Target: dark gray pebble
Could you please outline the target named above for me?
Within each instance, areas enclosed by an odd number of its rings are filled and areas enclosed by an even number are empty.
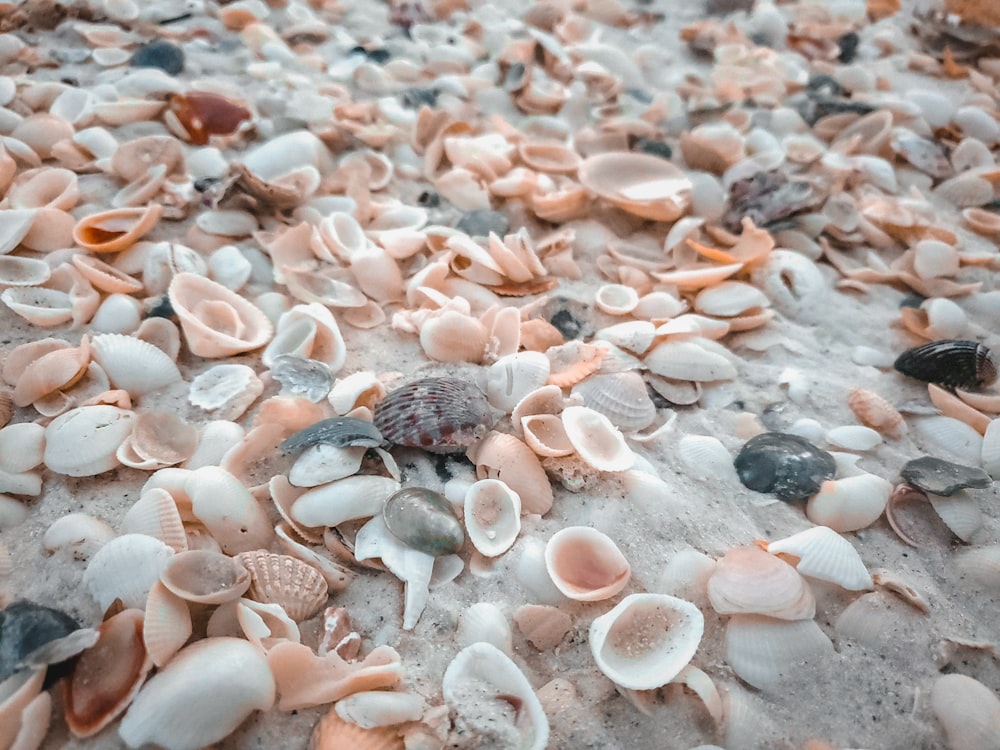
[[[934,457],[926,456],[907,461],[900,473],[902,480],[928,493],[947,497],[964,488],[985,489],[992,486],[992,478],[980,468],[965,466]]]
[[[142,46],[134,53],[129,62],[132,67],[149,67],[158,68],[171,75],[177,75],[183,71],[185,62],[183,50],[171,42],[161,40],[148,43]]]
[[[764,493],[771,493],[786,502],[804,501],[818,492],[822,483],[834,477],[836,466],[833,456],[798,435],[768,431],[748,440],[735,459],[734,464],[741,482],[750,489]]]

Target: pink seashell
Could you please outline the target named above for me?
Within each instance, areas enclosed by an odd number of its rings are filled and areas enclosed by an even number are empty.
[[[269,319],[253,304],[225,287],[204,277],[184,272],[173,277],[168,292],[171,303],[180,320],[188,347],[193,354],[204,357],[224,357],[260,348],[270,340],[274,329]]]

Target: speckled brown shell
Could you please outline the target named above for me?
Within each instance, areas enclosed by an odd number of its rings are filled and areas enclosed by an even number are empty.
[[[945,386],[975,389],[989,385],[996,381],[998,376],[997,360],[986,346],[974,341],[945,339],[933,342],[904,351],[895,361],[894,368],[903,374],[916,379]]]
[[[421,448],[434,453],[461,452],[482,438],[492,428],[494,418],[485,394],[473,384],[462,379],[447,377],[433,377],[414,381],[391,392],[375,407],[374,424],[385,439],[396,445]]]
[[[328,603],[328,586],[320,572],[311,566],[291,556],[271,553],[263,549],[237,554],[236,559],[249,571],[251,578],[249,597],[261,603],[278,603],[293,620],[300,622],[314,615]]]
[[[861,423],[885,435],[895,438],[901,437],[906,431],[904,419],[897,409],[882,397],[872,391],[858,388],[854,390],[848,395],[847,402],[849,407]]]

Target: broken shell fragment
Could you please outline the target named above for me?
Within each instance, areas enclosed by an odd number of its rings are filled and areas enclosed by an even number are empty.
[[[776,555],[790,555],[796,557],[795,568],[802,575],[835,583],[845,589],[853,591],[873,589],[873,581],[856,550],[847,540],[828,527],[818,526],[767,544],[767,552]]]
[[[194,355],[211,358],[230,356],[263,347],[271,338],[274,329],[272,323],[258,308],[241,296],[208,278],[185,272],[174,275],[168,290],[170,302],[180,321],[188,347]]]
[[[733,463],[741,482],[750,489],[759,492],[772,493],[785,502],[795,502],[804,500],[819,491],[821,484],[835,475],[836,465],[832,456],[801,437],[792,434],[773,432],[759,434],[747,441]]]
[[[583,526],[572,526],[561,529],[550,538],[545,547],[545,567],[553,583],[567,597],[580,601],[597,601],[609,598],[620,592],[628,582],[631,574],[631,566],[612,539],[598,530]]]
[[[894,368],[903,374],[922,381],[958,388],[977,389],[990,385],[996,381],[998,376],[998,364],[992,352],[984,345],[974,341],[945,339],[936,341],[906,350],[894,362]]]

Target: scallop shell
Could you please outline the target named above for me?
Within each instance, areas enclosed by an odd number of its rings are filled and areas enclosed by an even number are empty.
[[[250,597],[264,603],[274,603],[280,605],[294,621],[300,622],[310,618],[326,605],[328,598],[328,586],[321,574],[313,567],[293,557],[258,550],[239,554],[236,558],[249,571],[251,578]]]
[[[961,421],[945,416],[932,416],[913,419],[912,424],[913,435],[922,443],[930,444],[932,452],[945,451],[947,455],[953,456],[965,465],[977,464],[982,454],[983,437],[973,428]]]
[[[867,527],[876,521],[885,509],[894,486],[889,482],[873,474],[864,473],[859,475],[823,482],[818,493],[809,499],[806,506],[806,515],[815,524],[829,527],[838,532],[854,531]]]
[[[145,607],[145,615],[143,623],[143,643],[154,665],[161,668],[183,647],[193,632],[191,618],[188,605],[185,600],[170,592],[159,580],[150,590]]]
[[[153,228],[159,220],[163,210],[162,206],[154,203],[143,207],[111,209],[93,214],[77,222],[73,230],[73,239],[77,244],[91,252],[100,253],[112,253],[121,251],[133,245]]]
[[[546,569],[552,581],[565,596],[580,601],[597,601],[609,598],[622,590],[628,582],[631,574],[631,566],[610,537],[590,527],[573,526],[564,528],[551,537],[545,547],[545,561]]]
[[[732,457],[723,443],[715,437],[699,435],[684,435],[677,443],[678,455],[692,474],[703,479],[711,479],[723,481],[735,487],[739,481],[734,467]]]
[[[337,750],[348,746],[354,750],[404,750],[404,743],[396,729],[390,726],[370,729],[363,728],[342,718],[334,707],[317,723],[312,732],[307,750]]]
[[[873,581],[856,550],[848,541],[828,527],[817,526],[783,539],[772,542],[767,545],[767,552],[777,555],[781,554],[794,556],[798,560],[794,564],[800,574],[835,583],[843,588],[853,591],[868,590],[873,589]]]
[[[625,211],[634,215],[657,221],[672,222],[684,214],[690,204],[692,186],[690,181],[680,169],[668,161],[647,154],[610,152],[589,157],[580,164],[578,172],[579,180],[588,190]]]
[[[536,513],[543,516],[551,507],[554,499],[552,488],[537,456],[525,443],[513,436],[497,432],[490,432],[477,447],[473,459],[476,465],[476,475],[478,479],[498,479],[506,483],[521,499],[522,513]]]
[[[42,353],[25,366],[17,375],[15,380],[16,384],[12,394],[13,405],[20,407],[27,406],[56,391],[67,389],[83,377],[91,355],[90,338],[84,335],[78,348],[60,348]]]
[[[704,628],[704,619],[699,609],[685,600],[662,594],[630,594],[605,615],[595,618],[590,627],[589,640],[592,653],[599,669],[611,680],[622,687],[634,690],[650,690],[669,683],[687,666],[699,646]]]
[[[173,497],[167,490],[160,488],[153,488],[143,493],[125,514],[121,522],[121,533],[125,534],[134,533],[143,534],[154,537],[165,543],[177,552],[187,550],[187,539],[181,517]]]
[[[492,427],[493,417],[485,394],[469,382],[457,378],[437,377],[418,380],[391,391],[375,408],[374,424],[385,439],[397,445],[422,448],[432,452],[445,453],[462,451],[480,440]]]
[[[859,388],[851,391],[846,402],[859,421],[868,426],[889,437],[899,439],[906,431],[906,424],[901,414],[887,401],[877,394],[869,390]]]
[[[473,483],[465,493],[464,518],[469,539],[479,552],[487,557],[495,557],[505,552],[514,544],[521,527],[520,517],[521,509],[521,499],[510,487],[500,480],[484,479]]]
[[[134,416],[132,412],[111,406],[95,405],[75,408],[59,416],[46,427],[44,459],[45,464],[51,471],[73,477],[94,476],[118,466],[116,451],[132,430]]]
[[[817,663],[833,657],[834,651],[831,641],[812,619],[789,621],[777,620],[757,615],[735,615],[730,618],[726,629],[725,644],[725,661],[741,679],[757,689],[768,691],[780,687],[785,677],[804,667],[812,668]]]
[[[992,690],[972,677],[959,674],[947,674],[937,678],[931,688],[930,701],[932,711],[944,727],[949,750],[1000,748],[1000,700]]]
[[[895,360],[894,368],[903,374],[916,379],[947,386],[974,389],[987,386],[997,381],[998,367],[993,355],[988,348],[978,342],[961,340],[946,339],[929,343],[905,351]]]
[[[635,457],[620,432],[605,415],[586,406],[569,406],[562,411],[561,418],[567,437],[582,460],[597,470],[610,472],[627,470],[635,462]]]
[[[143,608],[152,586],[159,580],[162,571],[175,552],[158,539],[141,534],[125,534],[107,542],[92,557],[82,577],[82,583],[103,612],[119,598],[125,607]]]
[[[713,607],[719,614],[759,614],[784,620],[806,620],[815,616],[815,601],[810,587],[794,568],[782,560],[767,553],[755,546],[733,548],[719,559],[715,569],[708,581],[708,596]]]
[[[584,406],[602,414],[615,426],[623,430],[640,430],[650,425],[656,417],[656,409],[648,394],[646,384],[639,373],[632,371],[591,375],[574,386],[570,394],[581,397]]]
[[[242,297],[223,286],[204,277],[185,272],[174,275],[168,291],[171,305],[178,316],[189,348],[194,355],[205,357],[224,357],[257,349],[265,345],[271,338],[274,328],[270,321],[259,309]]]

